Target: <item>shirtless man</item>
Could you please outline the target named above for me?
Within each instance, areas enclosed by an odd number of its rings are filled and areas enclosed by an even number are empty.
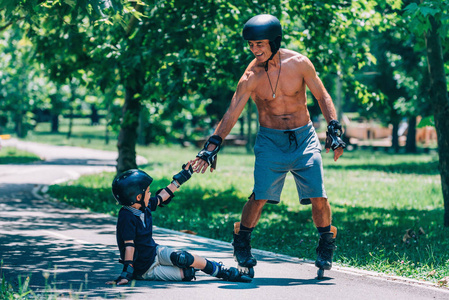
[[[340,138],[341,126],[336,119],[336,112],[331,98],[316,73],[314,66],[308,58],[296,52],[280,48],[282,29],[278,19],[270,15],[257,15],[246,23],[243,30],[243,36],[255,58],[248,66],[240,80],[229,107],[215,131],[198,154],[193,166],[195,171],[204,173],[210,165],[212,173],[216,166],[216,157],[223,139],[228,135],[238,119],[250,96],[258,108],[260,127],[254,149],[256,157],[254,175],[254,189],[243,209],[240,223],[236,223],[234,234],[234,255],[239,265],[250,268],[256,265],[256,259],[252,256],[250,242],[252,229],[257,225],[265,203],[279,203],[286,174],[290,171],[294,176],[301,204],[312,204],[312,217],[320,235],[320,239],[317,254],[316,266],[322,270],[331,268],[333,252],[335,245],[336,228],[331,225],[331,210],[323,184],[323,171],[321,157],[321,145],[312,124],[307,106],[306,85],[317,99],[322,112],[329,125],[327,135],[326,152],[333,148],[335,162],[342,155],[345,145]]]

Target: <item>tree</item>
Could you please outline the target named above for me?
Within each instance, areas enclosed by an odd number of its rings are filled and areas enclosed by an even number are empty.
[[[417,34],[424,37],[427,51],[428,70],[430,81],[430,91],[431,95],[433,112],[438,139],[439,167],[441,178],[445,212],[444,215],[444,225],[449,228],[449,99],[448,94],[447,81],[443,56],[443,48],[442,41],[446,39],[449,31],[449,0],[423,0],[419,3],[413,3],[407,6],[406,9],[413,21],[410,28]]]
[[[33,57],[32,44],[24,35],[22,30],[16,27],[10,30],[0,32],[2,36],[0,46],[0,79],[2,86],[0,93],[0,116],[7,120],[13,121],[15,125],[15,132],[20,137],[25,137],[28,131],[32,129],[34,124],[32,112],[35,108],[42,105],[52,91],[53,87],[46,77],[39,64],[34,61]]]
[[[58,84],[72,84],[74,77],[81,82],[86,81],[84,69],[97,65],[88,52],[97,47],[98,43],[90,42],[94,32],[101,36],[101,30],[105,25],[120,27],[122,33],[124,27],[131,28],[132,22],[126,23],[125,18],[129,18],[127,14],[132,15],[131,22],[142,15],[133,6],[139,7],[144,4],[140,1],[85,0],[79,1],[66,0],[62,1],[37,1],[33,0],[11,1],[4,0],[0,2],[0,10],[6,22],[3,28],[9,27],[19,19],[25,19],[29,25],[30,30],[28,34],[35,44],[37,54],[35,58],[45,64],[50,78]],[[132,129],[128,133],[127,128],[137,128],[134,118],[140,109],[138,97],[144,86],[132,78],[145,78],[141,72],[142,68],[135,64],[123,66],[121,77],[125,85],[126,92],[122,128],[125,133],[120,135],[124,140],[123,144],[119,138],[119,151],[118,172],[131,168],[136,168],[135,159],[135,141]],[[130,153],[131,158],[122,155],[121,149],[125,149],[125,153]],[[53,95],[52,99],[59,103],[59,95]],[[73,93],[75,89],[72,85],[72,101],[76,98]],[[128,49],[134,49],[133,46],[141,46],[130,44]],[[94,80],[101,76],[92,76]],[[130,57],[125,54],[125,60]],[[128,36],[128,29],[124,36]]]
[[[425,113],[424,109],[421,84],[426,78],[422,75],[426,69],[422,65],[422,53],[418,52],[416,42],[407,34],[407,29],[402,26],[403,19],[399,14],[402,10],[385,10],[385,8],[378,8],[388,14],[398,13],[397,17],[389,20],[395,20],[393,26],[377,28],[372,34],[370,47],[373,55],[376,59],[376,64],[363,68],[364,74],[370,74],[370,76],[361,76],[359,80],[369,87],[369,91],[376,92],[380,97],[380,101],[372,101],[372,105],[366,110],[366,114],[372,117],[381,119],[384,123],[393,125],[392,136],[392,147],[395,152],[399,152],[399,139],[398,132],[400,121],[406,117],[410,117],[409,128],[409,132],[414,132],[415,126],[413,123],[417,115]],[[415,138],[415,133],[406,140],[410,148],[416,145]]]
[[[110,45],[110,47],[98,47],[94,54],[96,62],[102,60],[103,68],[113,66],[117,69],[119,83],[125,87],[125,101],[122,120],[122,126],[118,141],[119,153],[117,171],[125,170],[135,166],[135,145],[138,135],[135,130],[139,128],[141,140],[147,143],[147,137],[142,137],[142,133],[153,139],[153,133],[161,129],[172,134],[178,130],[185,134],[189,123],[200,123],[194,115],[205,115],[205,106],[209,98],[228,103],[230,98],[225,99],[220,95],[229,95],[230,82],[236,82],[236,78],[220,68],[217,64],[229,63],[228,68],[239,73],[243,70],[234,66],[239,65],[238,58],[245,52],[236,50],[233,45],[243,48],[240,32],[228,28],[239,22],[231,12],[238,13],[238,8],[223,1],[196,1],[174,0],[135,6],[146,16],[140,19],[133,18],[128,22],[133,26],[127,26],[124,30],[117,28],[105,30],[109,33],[95,39],[103,39],[98,45]],[[171,127],[161,128],[155,120],[170,120]],[[143,110],[147,110],[144,118],[138,118]],[[108,71],[101,74],[115,74],[115,72]],[[225,80],[232,76],[233,80]]]

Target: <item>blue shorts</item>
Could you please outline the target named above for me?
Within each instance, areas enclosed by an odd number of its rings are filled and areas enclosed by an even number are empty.
[[[309,124],[293,130],[280,130],[261,127],[258,133],[254,149],[256,159],[254,173],[254,192],[256,200],[268,200],[268,202],[276,204],[280,202],[280,197],[284,184],[286,175],[289,171],[293,174],[296,184],[297,190],[301,204],[310,204],[310,198],[322,197],[327,198],[323,181],[323,171],[321,153],[321,145],[311,122]]]

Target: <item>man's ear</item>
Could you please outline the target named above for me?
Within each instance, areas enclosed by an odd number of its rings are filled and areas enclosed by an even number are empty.
[[[142,196],[141,194],[140,194],[136,196],[136,200],[139,201],[141,200]]]

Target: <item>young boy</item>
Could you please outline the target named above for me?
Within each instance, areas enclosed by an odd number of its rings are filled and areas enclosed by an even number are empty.
[[[232,267],[228,269],[221,264],[190,253],[186,251],[182,251],[159,245],[154,240],[152,236],[152,216],[151,212],[156,210],[157,206],[167,205],[172,199],[176,190],[191,177],[193,171],[190,162],[177,174],[173,176],[173,181],[168,186],[157,191],[155,196],[151,198],[150,187],[153,179],[143,171],[134,169],[123,172],[116,177],[112,184],[112,191],[115,198],[123,207],[119,211],[116,236],[123,269],[119,277],[115,280],[107,282],[107,284],[125,285],[133,279],[148,280],[177,281],[190,281],[195,278],[195,270],[198,269],[212,276],[228,281],[251,282],[251,278],[240,273],[237,269]]]

